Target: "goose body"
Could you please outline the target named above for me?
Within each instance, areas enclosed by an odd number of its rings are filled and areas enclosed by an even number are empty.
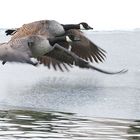
[[[45,37],[38,35],[32,35],[34,36],[29,36],[17,39],[14,40],[0,45],[0,59],[4,61],[16,62],[27,63],[32,65],[36,65],[37,63],[32,62],[31,59],[32,58],[41,57],[41,56],[45,57],[49,57],[56,60],[58,62],[59,62],[58,66],[63,72],[63,69],[60,64],[63,64],[63,68],[64,66],[66,70],[67,69],[66,65],[70,66],[75,65],[81,68],[83,68],[92,69],[102,73],[109,74],[114,74],[123,73],[127,71],[125,70],[123,70],[115,72],[111,72],[103,70],[91,65],[86,61],[81,58],[72,52],[59,45],[58,42],[65,42],[65,41],[69,42],[74,41],[78,41],[78,39],[73,36],[69,36],[59,37],[47,39]]]
[[[65,34],[67,30],[71,29],[86,29],[84,30],[93,29],[86,23],[73,24],[69,24],[63,25],[65,24],[60,24],[60,23],[54,20],[42,20],[38,21],[35,21],[30,23],[24,24],[23,23],[22,27],[15,29],[9,29],[5,31],[6,33],[6,35],[12,35],[11,40],[22,37],[29,35],[41,35],[46,37],[47,38],[58,36],[60,36]],[[84,27],[85,25],[85,28]]]
[[[22,37],[24,37],[30,35],[41,35],[47,38],[51,37],[60,36],[65,34],[65,31],[62,25],[56,21],[54,20],[39,20],[41,21],[37,21],[22,25],[23,26],[14,30],[13,31],[13,32],[10,30],[8,31],[10,35],[11,34],[13,33],[13,36],[12,35],[11,40],[16,39]]]
[[[28,36],[15,39],[6,43],[4,43],[0,44],[0,60],[4,61],[4,62],[8,61],[13,62],[18,62],[34,64],[31,61],[30,63],[30,58],[34,58],[41,57],[46,54],[47,54],[54,49],[54,47],[55,43],[59,42],[72,41],[70,38],[70,37],[74,40],[77,40],[72,36],[73,37],[66,36],[57,37],[53,38],[47,39],[43,36],[37,35],[32,35]]]
[[[30,57],[32,56],[31,52],[28,47],[27,42],[23,42],[22,40],[15,40],[14,42],[6,43],[5,43],[1,45],[0,46],[0,60],[4,61],[3,62],[3,63],[8,61],[9,62],[16,62],[27,63],[31,63],[30,61]]]
[[[36,21],[31,23],[25,24],[21,27],[16,30],[13,31],[14,33],[11,38],[11,41],[18,38],[27,36],[28,35],[40,35],[45,37],[48,38],[57,36],[73,34],[74,36],[78,36],[80,39],[80,41],[78,42],[72,42],[71,44],[71,48],[69,48],[69,44],[67,42],[63,42],[59,43],[58,44],[67,49],[68,49],[77,55],[85,60],[87,60],[94,63],[94,62],[99,63],[99,62],[103,62],[106,56],[105,54],[106,52],[95,44],[89,39],[88,39],[80,29],[84,29],[87,30],[92,29],[87,23],[73,24],[68,24],[64,25],[59,23],[59,22],[52,20],[42,20],[40,21]],[[44,65],[52,63],[53,66],[57,64],[58,63],[54,61],[56,60],[51,61],[51,58],[47,57],[44,57],[40,58],[41,63],[45,64]],[[9,34],[11,34],[11,30],[9,30]]]
[[[65,32],[64,28],[61,24],[56,21],[52,20],[48,20],[48,27],[49,37],[60,36],[65,34]]]
[[[51,46],[48,40],[42,36],[37,36],[33,35],[35,36],[30,36],[14,39],[14,40],[7,43],[4,43],[0,45],[0,59],[5,62],[7,61],[14,62],[18,62],[29,63],[31,57],[32,58],[36,58],[42,56],[47,53],[51,51],[53,48],[53,46]],[[31,62],[30,62],[31,64],[33,63]],[[35,47],[30,47],[33,46]]]
[[[38,36],[40,35],[36,36],[33,36],[25,37],[25,39],[23,37],[23,42],[25,40],[25,42],[28,42],[28,46],[31,52],[32,52],[32,56],[36,58],[44,55],[49,52],[53,50],[53,46],[50,45],[49,40],[45,38],[42,36]],[[37,41],[34,41],[35,40]]]

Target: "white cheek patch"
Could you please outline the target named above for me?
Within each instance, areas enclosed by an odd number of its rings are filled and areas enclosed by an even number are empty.
[[[81,24],[80,23],[80,28],[81,30],[85,30],[84,26]]]
[[[68,42],[72,42],[72,41],[67,35],[66,37],[66,41]]]

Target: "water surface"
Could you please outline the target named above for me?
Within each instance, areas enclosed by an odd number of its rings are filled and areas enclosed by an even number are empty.
[[[115,76],[106,75],[90,70],[83,70],[78,68],[74,68],[69,72],[63,73],[48,69],[42,66],[37,68],[24,64],[12,64],[0,65],[0,135],[0,139],[52,139],[63,139],[84,140],[88,139],[95,140],[140,140],[140,90],[139,86],[140,80],[140,40],[139,42],[140,35],[140,31],[126,31],[124,32],[120,31],[118,32],[88,32],[87,35],[97,44],[108,52],[106,61],[102,64],[94,64],[101,68],[111,70],[113,71],[125,68],[129,69],[128,73],[121,75],[113,75]],[[9,38],[4,38],[2,33],[1,43]]]

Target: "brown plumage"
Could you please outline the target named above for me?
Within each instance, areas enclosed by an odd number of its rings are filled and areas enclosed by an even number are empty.
[[[50,70],[51,66],[55,69],[53,70],[57,70],[59,68],[60,71],[64,72],[65,70],[68,71],[69,71],[70,66],[72,69],[72,65],[65,63],[56,59],[54,55],[52,55],[52,53],[51,53],[47,55],[46,53],[46,56],[38,57],[38,59],[40,62],[40,64],[45,64],[43,65],[47,66]],[[50,56],[51,54],[52,56]]]
[[[74,53],[56,43],[67,41],[67,42],[78,41],[80,40],[74,36],[71,35],[58,37],[53,38],[49,38],[47,39],[43,36],[38,35],[34,35],[25,37],[21,38],[18,38],[14,40],[0,45],[0,60],[2,60],[4,65],[6,61],[13,62],[27,63],[35,66],[39,63],[31,61],[31,58],[35,58],[40,57],[38,58],[43,58],[45,59],[41,61],[49,67],[51,62],[55,70],[57,70],[57,65],[61,71],[64,71],[64,67],[67,71],[68,69],[67,65],[68,66],[72,66],[73,65],[83,68],[95,70],[102,73],[107,74],[115,74],[124,73],[128,70],[122,70],[114,72],[107,71],[96,67],[92,65],[87,61],[78,56]]]
[[[72,29],[67,31],[66,30],[66,35],[70,35],[71,34],[78,37],[79,39],[80,37],[80,41],[76,42],[72,42],[71,45],[72,46],[71,51],[73,52],[80,57],[88,61],[89,60],[90,62],[94,62],[94,61],[98,63],[101,62],[103,62],[104,58],[105,60],[105,55],[106,51],[102,49],[95,44],[83,34],[84,33],[79,30]],[[62,46],[64,45],[62,44],[61,44]]]
[[[99,63],[99,62],[103,62],[106,56],[105,55],[106,52],[95,44],[85,36],[83,32],[82,32],[78,29],[71,29],[66,31],[65,30],[65,35],[74,34],[72,35],[76,36],[80,38],[80,41],[76,42],[72,42],[71,45],[71,52],[75,53],[75,54],[84,59],[87,61],[94,63],[94,62]],[[49,30],[48,20],[41,20],[43,21],[38,21],[26,24],[25,24],[20,28],[18,28],[11,38],[11,41],[17,38],[26,37],[24,36],[33,35],[41,35],[47,37],[45,38],[54,37]],[[50,57],[52,56],[46,56],[48,57],[41,56],[43,57],[39,57],[38,60],[45,65],[49,67],[51,63],[55,70],[57,65],[60,70],[61,70],[60,64],[61,62],[63,66],[67,68],[67,66],[63,63],[62,62],[57,60],[53,58]],[[63,47],[68,49],[69,47],[68,43],[64,42],[60,42],[62,43],[58,43]]]
[[[81,31],[73,29],[72,29],[68,31],[66,31],[67,36],[68,35],[71,34],[76,36],[80,38],[80,41],[72,42],[71,45],[71,52],[73,52],[80,57],[86,60],[87,61],[94,62],[92,63],[97,62],[95,63],[103,62],[105,58],[105,51],[102,49],[98,47],[86,37],[85,37]],[[51,63],[55,70],[56,68],[54,67],[58,66],[59,68],[60,63],[62,63],[62,59],[61,62],[57,60],[58,59],[53,59],[49,58],[53,56],[50,55],[57,55],[55,54],[57,53],[49,55],[50,56],[46,57],[38,58],[38,61],[39,59],[42,64],[43,62],[43,64],[48,66],[49,64],[50,66]],[[69,46],[67,42],[59,42],[61,43],[57,43],[67,49],[69,48]],[[65,59],[64,57],[63,59]],[[46,62],[48,63],[45,63]]]
[[[15,30],[12,35],[11,40],[12,40],[23,37],[30,35],[38,35],[49,36],[47,32],[45,31],[45,27],[46,29],[48,28],[48,24],[45,24],[48,22],[44,20],[40,20],[42,21],[37,21],[26,24],[23,24],[22,27],[15,29]]]
[[[46,57],[51,56],[49,57],[56,59],[58,61],[57,65],[58,64],[59,67],[61,67],[60,63],[59,65],[59,61],[65,64],[65,63],[70,66],[73,65],[77,66],[81,68],[83,68],[95,70],[102,73],[107,74],[118,74],[125,73],[128,71],[124,69],[119,71],[113,72],[104,70],[96,67],[92,65],[88,62],[84,60],[78,56],[74,53],[69,51],[63,47],[58,44],[55,44],[53,50],[45,54]],[[56,71],[56,65],[53,65],[53,66]]]

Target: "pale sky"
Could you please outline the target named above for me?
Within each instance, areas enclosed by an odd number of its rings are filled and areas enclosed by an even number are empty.
[[[61,23],[65,24],[69,23],[70,24],[75,23],[86,22],[96,30],[110,30],[127,29],[140,28],[140,0],[1,0],[0,3],[1,7],[0,8],[0,28],[9,28],[20,27],[22,24],[38,20],[47,19],[53,19],[58,21]]]

